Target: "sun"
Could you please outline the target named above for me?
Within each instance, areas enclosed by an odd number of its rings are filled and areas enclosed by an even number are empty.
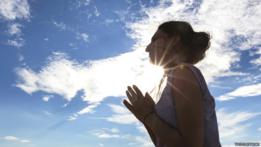
[[[164,73],[164,69],[160,66],[151,64],[152,63],[145,63],[142,69],[139,70],[141,70],[141,74],[137,76],[136,81],[137,85],[144,93],[144,95],[146,91],[147,92],[152,96],[155,101],[158,99],[157,92],[161,92],[163,87],[165,87],[166,82],[165,78],[163,78]],[[161,80],[163,80],[162,84],[161,85],[159,90],[159,85]]]

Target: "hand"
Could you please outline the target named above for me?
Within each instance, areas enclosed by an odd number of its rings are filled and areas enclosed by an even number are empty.
[[[126,94],[128,98],[131,103],[131,104],[126,100],[123,101],[124,105],[134,114],[137,119],[144,123],[146,117],[150,114],[154,112],[155,108],[155,103],[149,94],[147,92],[144,97],[142,93],[136,85],[135,86],[134,84],[132,89],[129,85],[126,93]]]

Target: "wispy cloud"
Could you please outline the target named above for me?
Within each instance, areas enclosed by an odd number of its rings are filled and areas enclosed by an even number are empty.
[[[22,31],[21,30],[22,25],[18,23],[14,23],[10,25],[9,24],[8,33],[8,34],[12,35],[21,36]]]
[[[221,137],[222,142],[226,143],[226,142],[234,140],[239,138],[246,137],[248,133],[247,132],[248,128],[250,128],[251,124],[249,120],[261,114],[261,113],[240,111],[236,112],[230,112],[224,109],[219,109],[217,112],[218,123],[219,129],[220,139]]]
[[[96,6],[94,6],[94,15],[97,17],[101,15]]]
[[[58,28],[59,30],[63,30],[67,29],[67,27],[65,23],[61,22],[54,21],[52,22],[54,26]]]
[[[250,61],[252,62],[249,62],[255,65],[260,66],[261,66],[261,54],[260,52],[260,56],[257,58],[253,60]],[[261,52],[261,49],[260,50]]]
[[[228,93],[225,93],[225,94],[218,97],[217,100],[224,101],[230,100],[242,97],[246,97],[257,96],[261,95],[261,90],[260,92],[261,87],[261,83],[256,83],[258,84],[248,85],[242,86]]]
[[[128,146],[144,147],[144,146],[148,147],[152,147],[153,145],[151,141],[149,140],[148,136],[138,136],[130,134],[123,134],[119,129],[115,128],[108,129],[106,128],[102,128],[104,129],[94,130],[90,131],[91,134],[101,139],[122,139],[127,140],[129,141]]]
[[[82,99],[90,104],[99,103],[107,97],[110,96],[125,96],[125,92],[127,85],[137,84],[143,91],[150,91],[159,81],[163,72],[163,70],[151,65],[139,52],[132,52],[123,54],[117,57],[95,61],[86,61],[86,63],[79,63],[76,61],[70,59],[64,53],[54,53],[48,60],[47,65],[43,66],[40,71],[36,72],[27,67],[23,68],[17,68],[16,72],[19,77],[16,86],[30,94],[34,92],[41,91],[52,94],[57,94],[63,96],[66,100],[71,101],[77,93],[79,91],[83,90]],[[80,114],[90,109],[87,108],[79,112]]]
[[[27,0],[1,0],[0,3],[0,17],[1,17],[7,20],[24,19],[29,19],[30,17],[30,6]]]
[[[103,129],[91,131],[93,132],[91,133],[99,138],[120,138],[120,137],[119,133],[118,135],[119,131],[117,128],[108,129],[104,128]]]
[[[25,45],[25,41],[22,35],[23,35],[22,32],[22,25],[19,23],[13,23],[9,25],[8,24],[8,28],[7,32],[10,38],[10,39],[7,40],[7,45],[13,46],[19,48],[23,47]]]
[[[15,136],[6,136],[2,138],[5,139],[3,140],[15,142],[25,143],[29,143],[32,141],[25,139],[21,139]]]
[[[126,125],[135,125],[136,128],[144,137],[129,135],[120,135],[121,137],[122,138],[130,140],[134,140],[134,142],[130,142],[129,145],[132,146],[153,146],[152,142],[150,139],[146,129],[145,128],[134,116],[127,108],[121,105],[112,104],[108,104],[108,105],[111,109],[112,113],[113,112],[111,116],[105,118],[107,121],[112,122],[117,124]],[[140,145],[141,144],[143,145]]]
[[[138,120],[134,117],[134,115],[129,112],[125,107],[118,105],[113,104],[109,104],[109,106],[111,109],[113,113],[112,116],[107,117],[106,120],[110,122],[113,122],[119,124],[136,124],[136,125],[138,124]]]
[[[74,3],[75,7],[78,8],[85,6],[89,6],[91,2],[91,0],[76,0]]]
[[[16,37],[18,38],[12,39],[7,40],[7,44],[11,46],[13,46],[19,48],[23,47],[25,44],[25,40],[22,38],[20,37]]]
[[[25,41],[23,37],[22,36],[22,29],[21,31],[22,26],[20,23],[14,22],[18,20],[18,19],[23,20],[29,20],[30,18],[30,6],[27,0],[1,0],[0,3],[0,18],[7,21],[11,21],[12,23],[11,22],[8,26],[7,32],[9,36],[11,36],[6,42],[7,45],[13,46],[19,48],[23,47],[25,43]]]
[[[53,116],[53,114],[48,111],[44,110],[45,111],[41,111],[47,116]]]
[[[17,137],[13,136],[5,136],[4,139],[10,141],[17,141],[19,139]]]
[[[52,99],[53,95],[46,95],[42,97],[42,100],[46,102],[48,102],[50,99],[51,97]]]
[[[230,70],[232,64],[240,61],[238,49],[251,49],[251,48],[259,45],[260,41],[260,22],[255,19],[260,17],[260,1],[252,1],[244,0],[239,2],[235,0],[223,1],[213,0],[215,1],[203,1],[200,3],[197,1],[162,1],[161,4],[155,7],[144,7],[142,10],[142,14],[146,14],[144,18],[136,22],[127,22],[126,26],[129,30],[129,36],[137,41],[136,45],[134,49],[142,50],[147,43],[159,24],[168,20],[182,20],[189,21],[194,27],[196,31],[206,31],[210,33],[212,37],[211,43],[211,47],[207,52],[206,58],[201,62],[197,64],[203,72],[208,83],[215,81],[214,77],[230,76],[224,73],[238,72]],[[244,46],[242,45],[237,48],[229,45],[231,40],[238,35],[244,36],[248,40],[243,40]],[[241,42],[237,42],[234,44],[239,44]],[[247,42],[252,42],[248,44]]]
[[[151,90],[159,81],[162,76],[150,76],[151,70],[147,55],[144,50],[150,39],[160,23],[169,20],[182,20],[189,21],[194,27],[196,31],[205,31],[210,32],[212,39],[212,46],[207,52],[206,58],[201,62],[196,65],[201,69],[208,83],[214,82],[216,78],[224,76],[242,76],[243,72],[231,71],[232,64],[240,61],[240,54],[237,49],[230,45],[233,37],[240,35],[246,37],[249,44],[246,43],[238,45],[239,49],[249,49],[259,44],[260,21],[254,20],[260,16],[259,1],[251,1],[244,0],[239,2],[235,0],[226,1],[204,1],[200,3],[196,1],[161,1],[160,4],[154,7],[142,7],[140,18],[133,21],[127,21],[123,18],[120,18],[125,24],[127,35],[135,41],[131,52],[126,53],[113,57],[105,59],[89,61],[81,63],[69,58],[64,54],[60,53],[56,53],[49,58],[48,64],[43,66],[40,71],[34,71],[28,67],[16,69],[19,80],[15,85],[30,94],[34,92],[41,91],[52,94],[57,94],[62,96],[69,101],[73,99],[77,92],[83,90],[83,94],[82,99],[90,104],[98,103],[110,96],[116,96],[118,97],[125,96],[124,92],[127,85],[136,84],[145,92]],[[133,16],[128,8],[125,13],[118,12],[126,17]],[[62,29],[67,28],[62,24],[55,22],[53,24]],[[128,114],[119,116],[123,118],[129,118]]]
[[[87,43],[89,42],[89,35],[85,33],[78,33],[77,38]]]

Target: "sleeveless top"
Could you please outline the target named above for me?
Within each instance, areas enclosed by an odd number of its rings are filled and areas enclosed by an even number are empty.
[[[199,69],[198,69],[194,66],[190,64],[185,64],[183,65],[188,65],[189,69],[192,71],[196,78],[199,84],[201,91],[204,103],[204,135],[204,147],[221,147],[220,141],[219,140],[219,136],[218,127],[215,109],[215,101],[213,97],[210,93],[207,87],[207,85],[203,76]],[[157,115],[164,121],[171,126],[171,127],[176,128],[177,124],[176,120],[175,105],[175,101],[173,101],[173,98],[171,92],[171,86],[167,83],[172,83],[172,76],[173,70],[169,70],[171,71],[167,73],[167,82],[165,87],[163,90],[159,100],[156,104],[155,108],[156,110]],[[156,137],[156,147],[168,147],[161,142],[157,136]]]

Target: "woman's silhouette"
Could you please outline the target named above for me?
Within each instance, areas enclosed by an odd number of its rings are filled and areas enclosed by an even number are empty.
[[[205,51],[210,47],[210,35],[204,32],[195,32],[189,23],[181,21],[169,21],[160,25],[158,29],[151,39],[151,43],[146,47],[146,52],[148,52],[151,63],[158,65],[163,67],[167,78],[167,83],[163,90],[159,100],[156,104],[147,92],[144,96],[137,86],[133,85],[133,87],[128,86],[126,93],[130,103],[125,100],[123,102],[128,109],[143,123],[156,147],[221,147],[219,139],[219,135],[215,109],[215,102],[207,87],[205,80],[199,69],[193,65],[197,63],[205,57]]]

